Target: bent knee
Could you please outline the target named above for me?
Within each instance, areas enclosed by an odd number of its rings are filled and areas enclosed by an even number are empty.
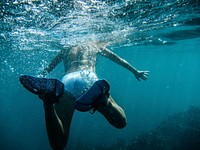
[[[63,150],[65,148],[66,144],[61,143],[57,144],[59,143],[54,144],[50,143],[50,144],[52,148],[52,149],[57,150]]]
[[[121,129],[125,127],[127,123],[126,117],[122,117],[124,118],[121,118],[115,126],[116,128]]]

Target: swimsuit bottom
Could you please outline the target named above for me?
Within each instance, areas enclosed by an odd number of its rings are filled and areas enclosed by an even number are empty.
[[[95,82],[96,81],[98,80],[97,76],[94,72],[86,70],[80,70],[82,71],[78,71],[70,73],[66,75],[62,78],[62,83],[64,83],[64,88],[67,92],[68,91],[77,99],[81,96],[87,91],[88,91]]]

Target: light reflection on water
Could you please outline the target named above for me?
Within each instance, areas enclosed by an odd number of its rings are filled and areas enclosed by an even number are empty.
[[[24,1],[7,1],[0,4],[2,9],[0,15],[1,13],[2,20],[1,41],[6,40],[9,42],[13,42],[19,50],[28,50],[41,49],[39,48],[50,50],[63,45],[73,45],[80,41],[84,41],[88,39],[102,39],[106,41],[112,41],[112,45],[136,45],[146,43],[151,43],[152,40],[156,40],[156,37],[152,37],[148,35],[149,31],[182,25],[184,20],[196,17],[199,5],[197,1],[189,1],[185,0],[175,1],[141,1],[137,0],[115,1],[86,0],[66,1],[51,0],[53,1],[22,0]]]
[[[155,1],[125,0],[117,0],[113,1],[107,0],[71,0],[67,1],[51,0],[50,1],[44,0],[41,1],[37,0],[20,0],[11,1],[5,0],[0,3],[0,10],[1,24],[0,28],[1,60],[3,66],[7,66],[12,73],[15,69],[20,59],[24,64],[34,62],[34,66],[40,65],[43,66],[48,62],[52,55],[64,47],[87,41],[96,40],[100,40],[110,43],[111,48],[117,48],[126,46],[143,45],[158,45],[175,44],[177,39],[192,38],[199,37],[199,28],[197,28],[193,25],[199,25],[199,2],[195,0],[191,1],[185,0]],[[174,32],[178,30],[183,30],[183,32]],[[188,30],[188,25],[192,29]],[[174,33],[168,34],[169,31]],[[188,32],[184,32],[186,28]],[[15,67],[9,67],[8,66],[15,66]]]

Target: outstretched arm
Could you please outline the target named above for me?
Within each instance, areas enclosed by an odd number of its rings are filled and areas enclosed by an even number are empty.
[[[42,72],[39,76],[44,77],[45,76],[53,70],[63,59],[63,50],[61,50],[57,55],[48,65]]]
[[[102,48],[100,54],[105,57],[109,59],[118,64],[127,69],[133,73],[135,75],[136,79],[140,81],[140,79],[146,80],[149,74],[147,73],[150,71],[140,71],[135,68],[125,60],[120,57],[119,56],[108,49],[106,48]]]

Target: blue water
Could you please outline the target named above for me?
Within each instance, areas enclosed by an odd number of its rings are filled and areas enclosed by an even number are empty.
[[[64,1],[56,0],[44,1],[33,1],[29,0],[19,1],[8,1],[2,0],[0,3],[0,64],[1,68],[0,77],[0,130],[1,136],[0,145],[0,149],[5,150],[9,150],[13,149],[18,150],[25,149],[30,150],[41,149],[46,150],[50,148],[45,127],[44,113],[42,103],[37,96],[33,95],[25,90],[20,84],[18,79],[21,74],[27,74],[36,75],[42,70],[61,48],[91,39],[99,39],[110,42],[110,49],[129,62],[138,69],[143,70],[150,70],[150,75],[148,81],[144,81],[138,82],[132,74],[123,68],[102,57],[98,58],[97,71],[98,76],[107,79],[111,86],[111,93],[115,100],[124,110],[127,116],[127,125],[123,130],[114,129],[98,112],[93,115],[76,111],[72,121],[69,140],[66,150],[76,150],[78,145],[89,146],[89,149],[94,150],[97,146],[110,147],[120,141],[124,141],[127,145],[136,137],[141,134],[155,128],[164,120],[175,113],[188,110],[192,106],[200,106],[200,45],[200,4],[198,0],[135,1],[131,0],[123,1],[117,0],[113,1],[95,0]],[[60,79],[64,73],[63,66],[59,65],[48,77],[55,77]]]

